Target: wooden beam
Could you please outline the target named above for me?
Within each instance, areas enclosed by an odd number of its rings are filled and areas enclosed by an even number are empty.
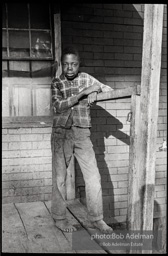
[[[138,86],[123,88],[125,89],[111,90],[113,91],[99,93],[97,96],[97,101],[108,100],[119,98],[127,97],[131,97],[134,93],[135,94],[139,95],[140,93],[140,85],[136,85]]]
[[[58,69],[56,71],[56,77],[60,76],[62,71],[61,64],[61,17],[60,10],[59,8],[58,13],[54,14],[54,26],[55,42],[55,60],[58,64]]]
[[[163,23],[163,4],[145,4],[144,23],[143,48],[141,81],[141,94],[140,98],[132,96],[132,106],[133,118],[131,123],[130,158],[129,183],[128,202],[129,200],[128,211],[128,225],[130,230],[140,230],[142,231],[153,230],[153,221],[154,199],[155,175],[156,143],[157,137],[157,125],[159,101],[159,88],[160,80],[161,58],[162,33]]]

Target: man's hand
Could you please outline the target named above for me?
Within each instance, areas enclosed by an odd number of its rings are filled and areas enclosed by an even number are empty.
[[[97,98],[97,92],[93,92],[89,94],[88,97],[88,104],[91,106],[93,102],[95,102]]]
[[[96,95],[99,90],[100,89],[98,85],[91,85],[93,86],[89,86],[89,87],[82,90],[77,96],[78,100],[84,96],[86,96],[94,92],[96,92]],[[95,99],[95,96],[94,97]]]
[[[82,91],[84,94],[84,95],[88,95],[93,92],[98,92],[100,88],[98,87],[100,86],[95,85],[91,85],[93,86],[90,86]]]

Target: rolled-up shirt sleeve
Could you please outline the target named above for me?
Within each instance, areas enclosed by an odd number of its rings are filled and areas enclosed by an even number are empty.
[[[73,96],[66,98],[68,99],[63,99],[63,96],[61,92],[58,87],[56,82],[52,82],[51,86],[52,98],[52,104],[54,112],[59,113],[61,113],[67,110],[77,103],[78,101],[78,100],[77,96]]]

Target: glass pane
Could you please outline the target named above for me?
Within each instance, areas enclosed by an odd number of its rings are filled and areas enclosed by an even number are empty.
[[[2,27],[5,28],[6,28],[6,8],[5,4],[3,4],[2,17]]]
[[[32,61],[32,72],[35,71],[48,68],[51,68],[52,63],[50,62],[52,61]]]
[[[5,57],[7,57],[7,39],[6,35],[7,35],[6,31],[3,31],[2,36],[2,58]]]
[[[12,31],[10,32],[9,33],[9,45],[10,57],[29,57],[30,53],[29,44],[29,33],[24,31]]]
[[[2,77],[4,77],[8,76],[8,72],[7,61],[2,61]]]
[[[31,28],[36,28],[40,29],[40,28],[44,29],[48,29],[50,28],[49,15],[49,5],[47,4],[41,4],[43,3],[37,4],[32,4],[31,2],[30,7],[30,18]]]
[[[30,77],[30,68],[29,61],[22,61],[18,60],[20,61],[9,61],[9,76],[12,77]]]
[[[32,46],[31,53],[32,57],[40,58],[47,57],[52,57],[51,44],[51,40],[50,33],[46,32],[32,32]]]
[[[30,71],[30,68],[29,61],[9,61],[9,70],[22,71]]]
[[[8,27],[11,28],[28,28],[28,8],[26,3],[8,3]]]
[[[7,61],[2,61],[2,70],[7,70]]]

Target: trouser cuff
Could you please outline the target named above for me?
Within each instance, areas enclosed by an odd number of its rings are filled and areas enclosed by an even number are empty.
[[[103,218],[103,214],[99,216],[92,216],[88,215],[88,219],[92,222],[102,220]]]
[[[57,215],[53,213],[52,213],[52,218],[55,220],[62,220],[66,219],[66,216],[64,215],[59,216],[61,215]]]

